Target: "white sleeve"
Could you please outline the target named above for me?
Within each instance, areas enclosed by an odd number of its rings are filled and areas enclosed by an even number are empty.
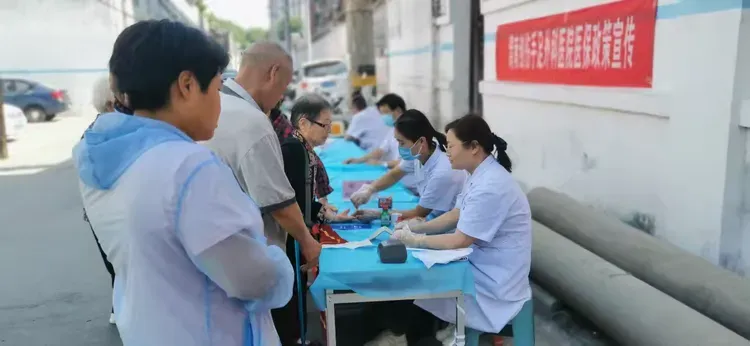
[[[474,193],[465,196],[464,201],[460,208],[459,218],[457,226],[457,230],[471,237],[487,242],[491,241],[494,237],[507,216],[509,210],[510,204],[505,195],[494,191],[469,191]]]
[[[406,161],[408,160],[400,160],[398,166],[404,173],[409,174],[414,172],[415,168],[416,160]]]
[[[453,180],[453,174],[451,170],[440,172],[429,179],[425,179],[424,183],[424,187],[420,192],[419,200],[418,204],[425,209],[436,210],[442,212],[446,212],[452,210],[454,206],[454,202],[457,189]]]
[[[230,169],[215,158],[201,164],[195,169],[181,188],[178,197],[176,211],[176,232],[188,255],[196,266],[231,297],[243,300],[259,300],[266,306],[284,306],[291,297],[294,277],[293,269],[284,251],[277,247],[267,245],[263,232],[263,223],[259,208],[241,189]]]
[[[346,135],[359,139],[362,137],[365,131],[365,127],[361,125],[363,112],[359,112],[358,114],[354,115],[350,124],[346,131]]]

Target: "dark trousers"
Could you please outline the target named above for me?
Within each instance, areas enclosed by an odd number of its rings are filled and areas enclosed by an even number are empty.
[[[301,273],[301,278],[303,290],[302,305],[303,316],[299,316],[299,299],[297,287],[297,282],[300,278],[296,277],[296,272],[292,298],[285,306],[271,311],[275,327],[280,338],[282,346],[289,346],[298,345],[296,340],[301,339],[300,320],[306,325],[307,303],[306,295],[307,289],[307,280],[306,273]],[[292,266],[296,268],[296,261],[294,239],[288,235],[286,245],[286,252]],[[301,265],[305,264],[304,258],[300,256]]]
[[[106,255],[102,248],[97,236],[92,227],[84,211],[84,220],[86,221],[90,228],[95,240],[100,254],[106,268],[111,277],[111,284],[114,288],[115,272],[113,266],[108,260]]]
[[[383,332],[389,330],[396,335],[406,335],[407,343],[410,346],[423,346],[442,345],[435,337],[437,331],[446,327],[448,323],[443,321],[426,311],[413,304],[413,300],[406,300],[404,301],[392,301],[373,303],[367,304],[364,312],[365,316],[364,320],[367,321],[368,325],[364,332],[365,336],[365,340],[372,340]]]

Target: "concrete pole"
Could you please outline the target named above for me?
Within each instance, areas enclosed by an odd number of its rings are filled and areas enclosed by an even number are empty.
[[[312,0],[305,0],[306,8],[306,15],[307,19],[305,25],[306,23],[306,34],[305,32],[307,47],[307,62],[311,62],[313,59],[313,43],[312,32],[313,18],[312,7]]]
[[[0,159],[8,159],[7,136],[5,125],[5,119],[3,106],[4,102],[4,88],[3,81],[4,80],[0,79]]]
[[[362,66],[374,66],[375,62],[373,24],[373,13],[370,0],[348,0],[345,2],[346,20],[347,52],[350,60],[349,63],[351,77],[356,78],[360,77],[358,70]]]
[[[535,188],[528,194],[534,219],[546,225],[555,231],[656,288],[709,317],[750,340],[750,280],[738,276],[657,238],[630,227],[618,220],[604,215],[582,205],[568,196],[543,188]],[[689,325],[680,320],[678,324]],[[670,322],[677,323],[673,318]]]
[[[476,25],[471,22],[472,18],[472,7],[469,0],[450,0],[449,7],[450,18],[453,25],[453,37],[460,37],[465,39],[454,40],[452,66],[447,66],[444,68],[452,68],[454,77],[451,83],[452,95],[452,114],[443,116],[445,123],[470,112],[470,98],[469,93],[471,89],[471,72],[472,43],[470,38],[472,33],[472,27]]]
[[[284,0],[284,38],[285,48],[287,52],[292,56],[294,56],[292,52],[291,32],[290,19],[290,0]]]
[[[643,346],[687,345],[735,346],[750,345],[749,341],[655,288],[632,276],[627,272],[613,265],[541,224],[533,222],[532,278],[575,310],[581,313],[621,344]]]

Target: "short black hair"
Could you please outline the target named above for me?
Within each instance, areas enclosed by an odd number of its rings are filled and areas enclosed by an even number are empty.
[[[400,109],[402,112],[406,111],[406,106],[405,102],[402,97],[394,93],[390,93],[383,96],[376,104],[379,107],[384,106],[388,106],[392,110]]]
[[[512,162],[506,151],[508,146],[506,141],[492,132],[488,123],[478,114],[470,113],[445,125],[445,132],[453,131],[456,138],[462,142],[464,147],[475,145],[482,147],[486,154],[493,156],[508,172],[512,172]]]
[[[290,112],[291,116],[291,122],[295,128],[299,128],[299,123],[302,118],[312,121],[316,121],[324,110],[332,108],[330,103],[326,99],[319,95],[310,93],[312,94],[306,94],[297,99]]]
[[[367,107],[367,103],[364,97],[360,94],[353,96],[352,100],[352,104],[356,109],[360,111],[366,109]]]
[[[207,90],[213,78],[225,69],[229,61],[228,54],[219,44],[197,28],[190,27],[178,22],[167,20],[149,20],[135,23],[124,30],[116,39],[109,63],[110,73],[115,76],[116,87],[118,91],[127,95],[129,109],[155,110],[164,108],[170,101],[170,88],[181,72],[188,71],[194,74],[203,92]]]

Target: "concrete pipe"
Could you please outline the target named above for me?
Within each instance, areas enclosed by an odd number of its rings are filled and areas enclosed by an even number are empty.
[[[700,346],[705,345],[748,346],[750,342],[739,335],[626,272],[544,226],[534,221],[533,230],[532,278],[564,301],[571,307],[588,318],[615,340],[624,345],[645,346]]]
[[[638,278],[718,322],[746,338],[750,340],[750,281],[718,267],[699,257],[691,254],[659,239],[635,229],[617,220],[582,205],[566,195],[543,188],[535,188],[528,195],[534,219]]]

